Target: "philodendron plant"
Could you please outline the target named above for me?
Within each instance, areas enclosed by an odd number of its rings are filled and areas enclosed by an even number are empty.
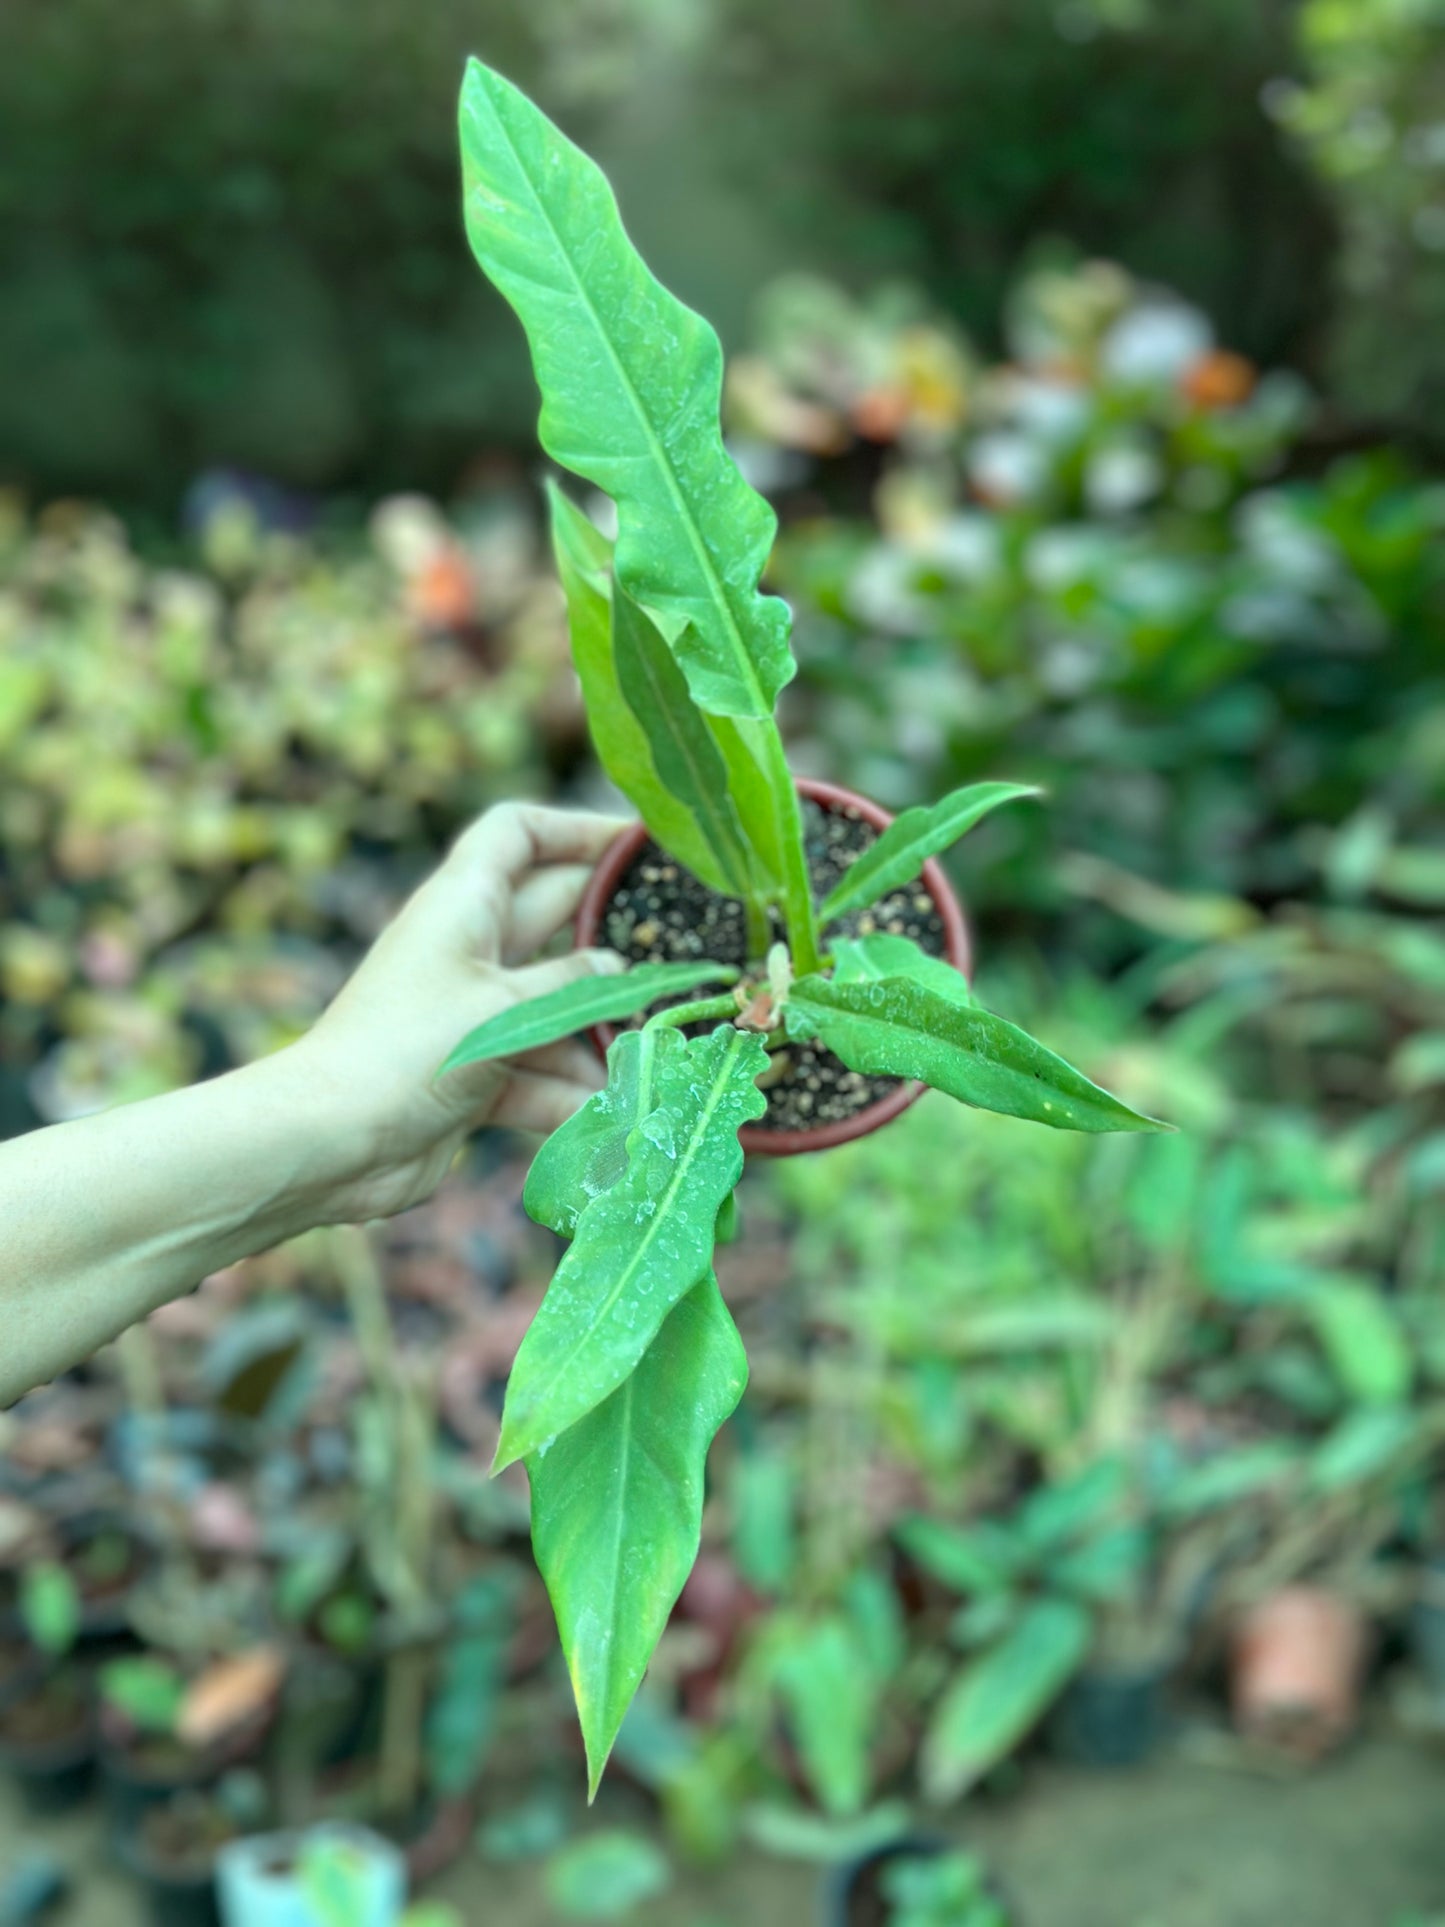
[[[655,1012],[611,1044],[606,1086],[540,1148],[524,1189],[528,1213],[570,1242],[510,1375],[496,1470],[522,1459],[530,1474],[533,1540],[573,1679],[593,1787],[698,1549],[706,1451],[744,1389],[746,1357],[712,1272],[713,1245],[730,1230],[742,1160],[738,1128],[763,1115],[770,1053],[792,1040],[816,1040],[858,1074],[920,1080],[978,1107],[1085,1132],[1158,1129],[1014,1026],[978,1007],[962,974],[900,935],[832,936],[839,918],[918,878],[922,865],[998,804],[1032,792],[1003,782],[978,785],[899,816],[819,902],[811,887],[799,801],[773,712],[793,672],[787,606],[759,590],[776,520],[730,459],[720,434],[721,349],[712,328],[660,287],[628,240],[606,177],[513,85],[472,61],[460,104],[467,232],[478,260],[524,324],[542,397],[540,440],[557,463],[612,498],[618,535],[611,543],[559,489],[550,490],[552,526],[580,680],[599,759],[669,858],[745,908],[749,965],[642,963],[623,976],[586,980],[509,1009],[465,1038],[443,1071]]]

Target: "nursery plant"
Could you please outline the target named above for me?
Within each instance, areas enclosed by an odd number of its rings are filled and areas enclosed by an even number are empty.
[[[836,792],[800,798],[773,712],[793,672],[787,605],[760,590],[776,520],[728,456],[720,431],[721,350],[712,328],[658,285],[627,238],[606,177],[509,82],[474,60],[463,84],[461,123],[467,232],[479,262],[524,324],[542,397],[540,440],[554,460],[612,500],[617,534],[611,541],[558,488],[550,491],[553,531],[579,675],[597,754],[653,839],[619,879],[648,909],[625,926],[636,967],[517,1004],[462,1039],[440,1073],[644,1016],[609,1045],[607,1086],[541,1147],[524,1188],[527,1211],[569,1243],[510,1375],[496,1470],[522,1460],[530,1473],[533,1545],[553,1602],[579,1708],[592,1790],[698,1547],[706,1449],[743,1389],[746,1357],[711,1270],[714,1244],[732,1225],[744,1126],[783,1119],[796,1127],[820,1096],[867,1129],[912,1085],[929,1084],[970,1105],[1085,1133],[1164,1129],[1128,1108],[1027,1034],[977,1005],[964,974],[943,958],[946,884],[925,866],[993,808],[1032,792],[1009,782],[970,786],[879,828],[880,812]]]

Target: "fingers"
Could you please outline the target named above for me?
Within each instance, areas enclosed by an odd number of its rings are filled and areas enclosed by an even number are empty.
[[[588,1086],[562,1077],[518,1071],[511,1077],[491,1113],[489,1122],[509,1128],[549,1133],[568,1120],[593,1092]]]
[[[587,977],[619,974],[627,968],[625,961],[614,952],[599,949],[575,952],[563,957],[543,961],[511,971],[508,979],[510,988],[519,1000],[531,999]]]
[[[522,963],[534,957],[554,935],[571,921],[594,869],[590,865],[565,863],[538,870],[516,888],[512,902],[510,926],[504,961],[509,964]]]
[[[594,864],[626,825],[626,819],[514,801],[493,807],[466,830],[447,859],[447,868],[468,871],[485,870],[516,884],[535,867],[552,864]]]
[[[522,1054],[511,1061],[518,1070],[530,1073],[544,1073],[586,1086],[591,1090],[601,1089],[607,1080],[603,1062],[591,1044],[579,1039],[571,1039]]]

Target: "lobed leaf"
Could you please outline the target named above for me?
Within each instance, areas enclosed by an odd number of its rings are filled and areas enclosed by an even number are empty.
[[[620,975],[588,976],[507,1008],[470,1032],[446,1059],[438,1075],[469,1064],[510,1056],[544,1046],[600,1023],[618,1021],[636,1015],[661,999],[710,983],[734,981],[738,972],[720,964],[704,962],[695,964],[642,964]]]
[[[533,1220],[570,1240],[584,1209],[593,1199],[610,1190],[627,1169],[627,1137],[652,1107],[654,1066],[687,1048],[681,1032],[668,1025],[651,1029],[623,1031],[614,1040],[607,1054],[608,1083],[545,1140],[532,1161],[523,1190],[523,1206]]]
[[[714,330],[659,285],[628,240],[606,177],[519,90],[474,59],[467,66],[460,111],[466,227],[476,258],[516,311],[526,331],[542,396],[540,439],[554,460],[611,494],[619,509],[616,579],[639,603],[686,623],[675,644],[689,687],[700,706],[717,715],[770,718],[778,692],[794,673],[786,605],[758,589],[777,526],[772,509],[744,480],[724,447],[719,426],[722,354]]]
[[[835,982],[863,982],[906,977],[954,1003],[971,1007],[975,1002],[969,980],[948,961],[926,954],[916,942],[901,935],[878,933],[853,939],[839,938],[831,944]]]
[[[794,983],[784,1015],[790,1036],[816,1036],[851,1069],[866,1074],[916,1078],[976,1108],[1084,1132],[1164,1130],[1170,1128],[1133,1111],[1017,1027],[976,1007],[962,1007],[920,984],[900,977],[867,982],[838,982],[811,975]]]
[[[706,836],[692,813],[667,788],[658,775],[645,732],[623,695],[613,651],[612,580],[612,545],[559,489],[549,483],[548,492],[554,552],[567,604],[573,657],[580,681],[592,739],[600,761],[609,778],[631,802],[656,841],[709,887],[725,894],[734,892],[734,877],[715,861]]]
[[[725,879],[722,887],[726,895],[743,898],[749,891],[748,860],[739,823],[728,790],[728,772],[705,719],[692,702],[682,673],[666,642],[645,612],[624,590],[615,586],[612,601],[612,650],[621,692],[644,737],[651,765],[668,794],[688,812],[707,846],[709,870]]]
[[[626,1170],[614,1185],[580,1212],[573,1241],[517,1354],[510,1381],[494,1470],[544,1448],[614,1391],[635,1368],[672,1307],[709,1269],[718,1211],[740,1176],[742,1156],[737,1129],[762,1114],[767,1102],[753,1080],[768,1066],[761,1038],[725,1024],[706,1037],[691,1040],[653,1065],[654,1104],[628,1136]]]
[[[1093,1636],[1090,1613],[1070,1600],[1042,1599],[1028,1606],[998,1644],[964,1666],[944,1694],[926,1734],[921,1757],[921,1775],[925,1791],[932,1800],[945,1802],[961,1795],[1013,1749],[1049,1707],[1085,1659]]]
[[[629,1378],[550,1445],[528,1457],[535,1554],[551,1598],[574,1689],[588,1759],[590,1794],[596,1789],[614,1740],[698,1552],[706,1455],[717,1430],[736,1407],[746,1380],[746,1356],[714,1279],[709,1274],[674,1306]]]
[[[819,908],[819,918],[824,925],[852,909],[866,908],[916,878],[927,860],[950,846],[987,814],[1006,802],[1041,794],[1037,787],[990,781],[958,789],[931,806],[917,806],[904,811],[853,863]]]

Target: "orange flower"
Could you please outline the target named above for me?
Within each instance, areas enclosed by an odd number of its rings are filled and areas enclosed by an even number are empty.
[[[473,617],[476,600],[476,585],[471,566],[459,545],[448,543],[438,549],[425,560],[408,583],[408,598],[415,618],[428,629],[447,631],[465,628]]]
[[[1257,377],[1253,364],[1241,355],[1226,350],[1211,350],[1192,363],[1181,378],[1181,389],[1191,404],[1198,410],[1213,410],[1238,406],[1248,399],[1255,386]]]

